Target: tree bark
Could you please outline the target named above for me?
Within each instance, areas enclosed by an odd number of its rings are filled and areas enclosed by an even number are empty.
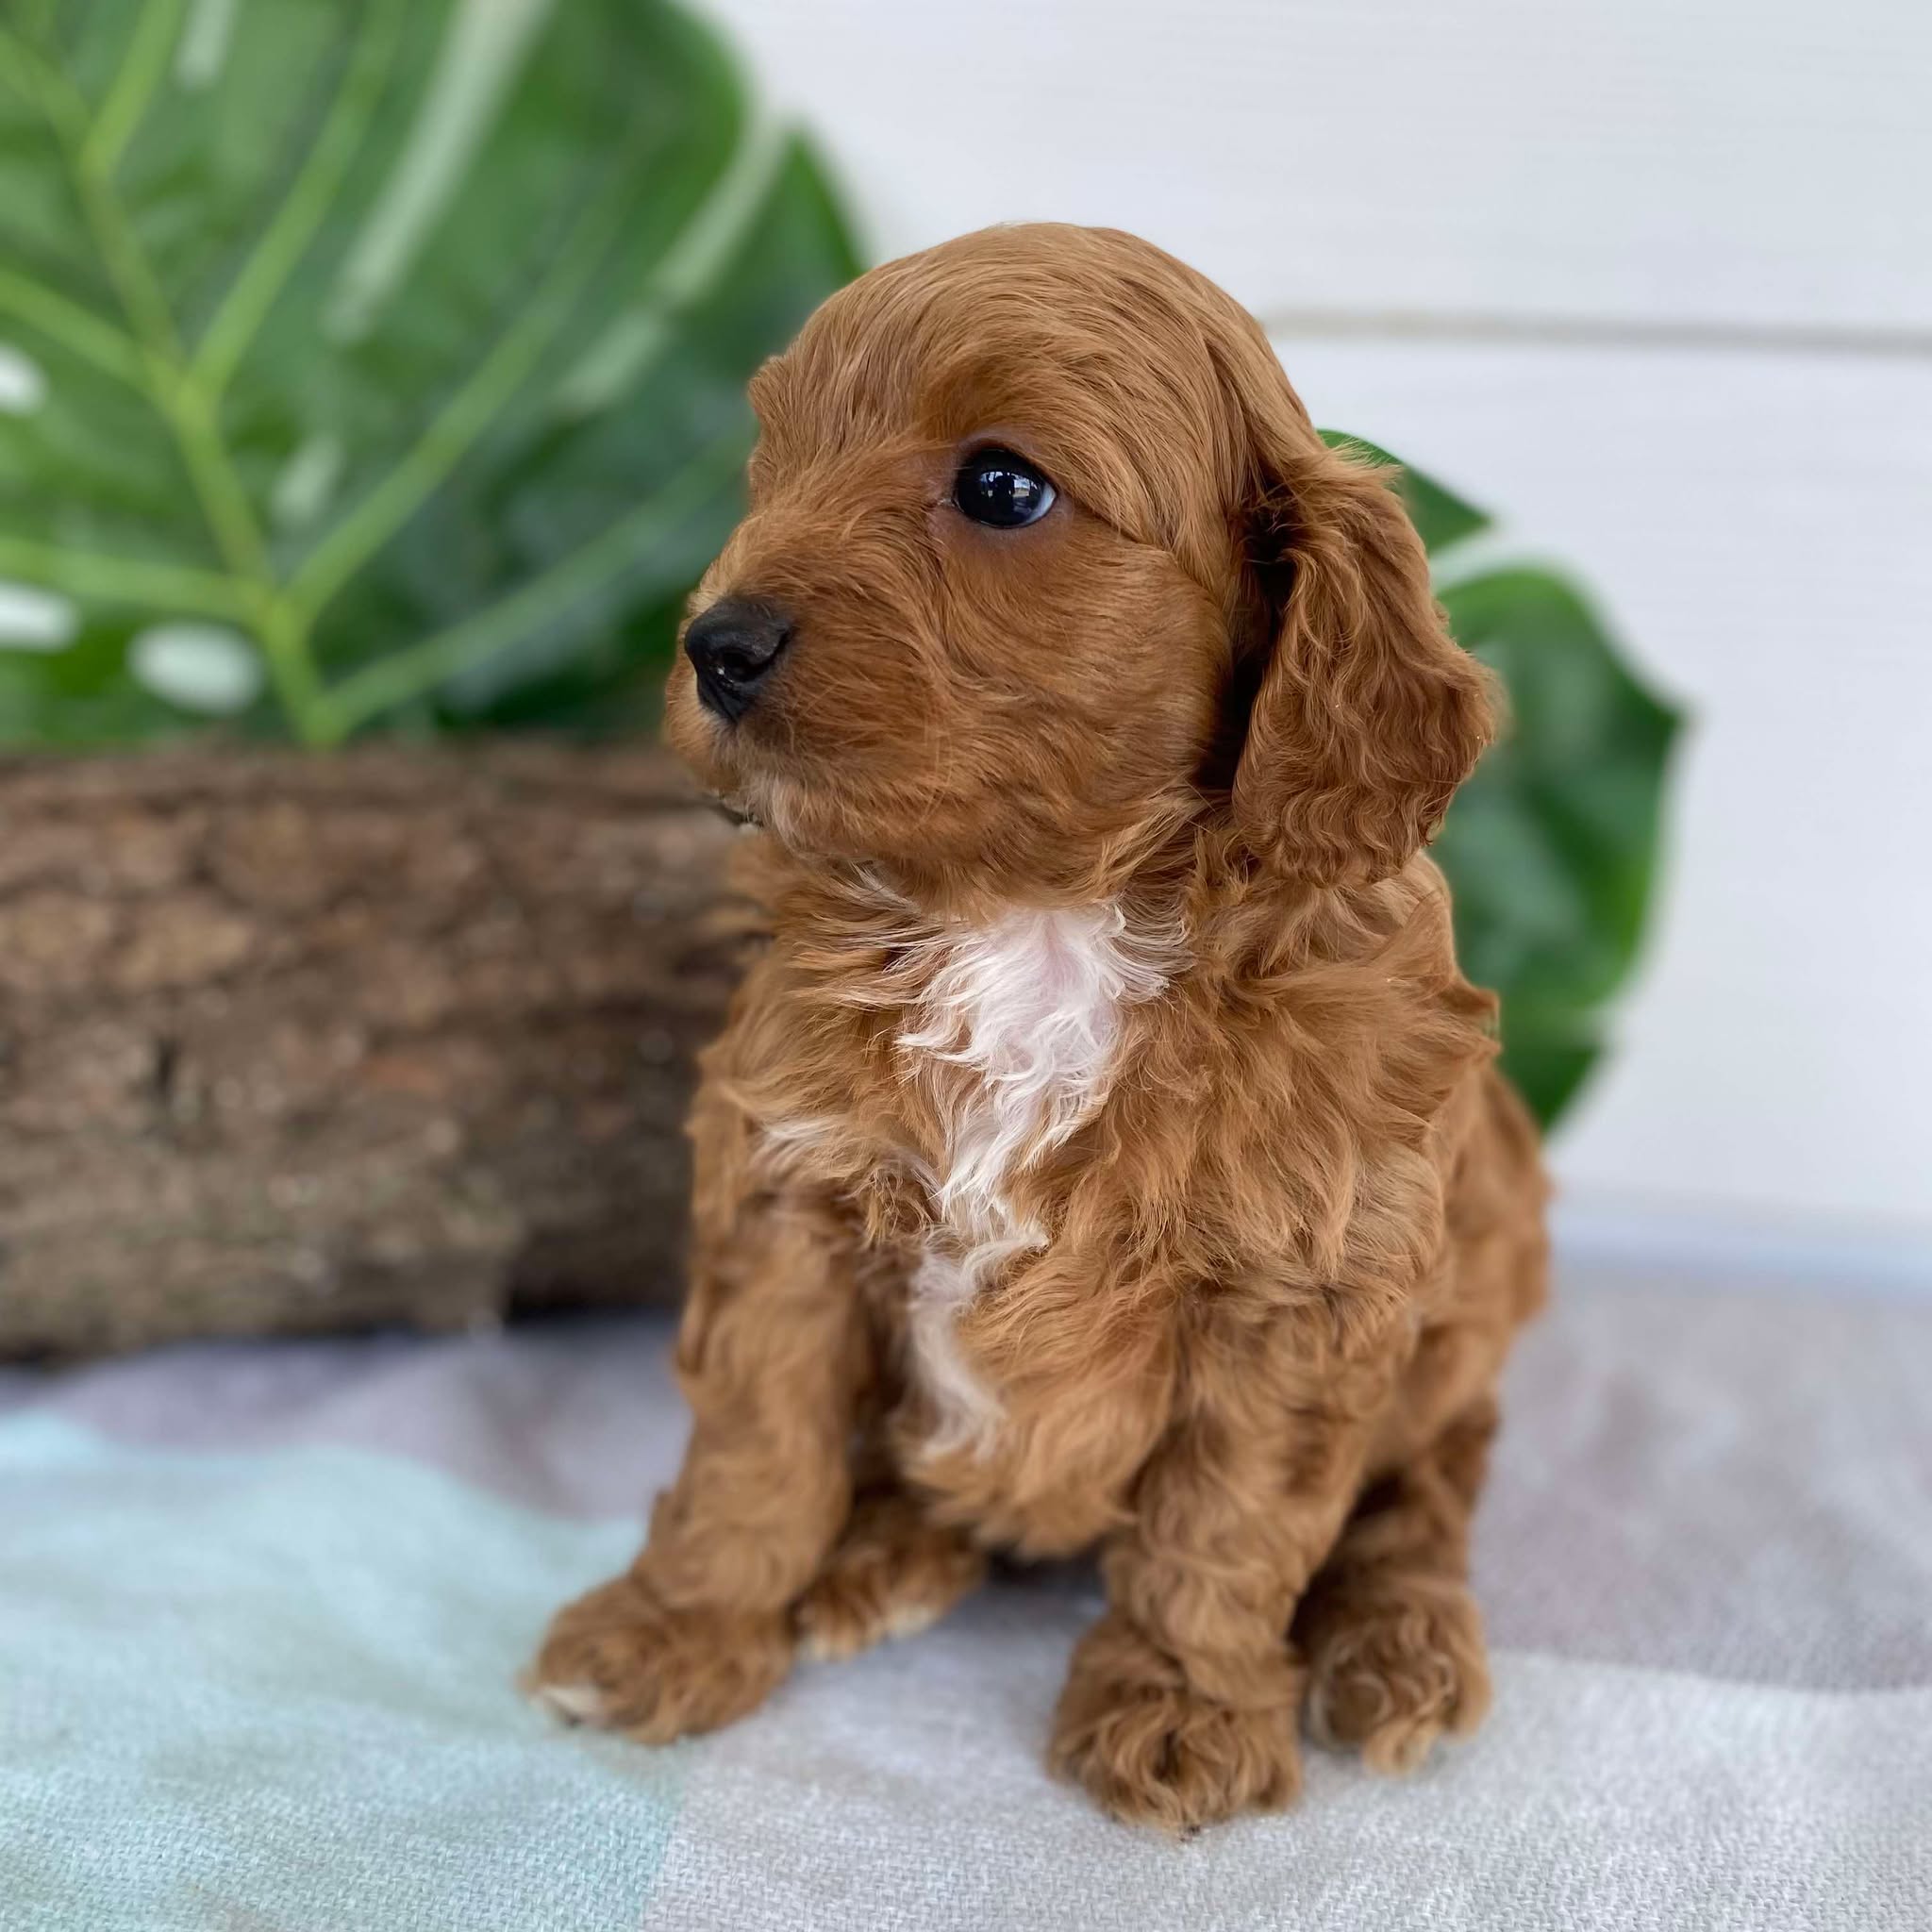
[[[0,1356],[113,1349],[192,1334],[310,1330],[394,1319],[435,1327],[498,1319],[515,1306],[672,1298],[678,1285],[687,1171],[681,1129],[696,1049],[715,1031],[756,930],[750,910],[723,886],[730,826],[691,793],[660,753],[496,744],[482,750],[385,748],[330,758],[207,749],[103,760],[0,762]]]

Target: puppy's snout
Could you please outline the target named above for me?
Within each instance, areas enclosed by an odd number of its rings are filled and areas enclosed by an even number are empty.
[[[791,639],[792,627],[789,615],[777,606],[762,599],[726,597],[716,602],[688,625],[683,645],[695,670],[699,695],[706,708],[733,723],[750,708],[760,686]]]

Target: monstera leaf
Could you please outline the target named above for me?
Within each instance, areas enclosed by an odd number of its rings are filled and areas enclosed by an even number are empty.
[[[649,699],[680,599],[733,520],[749,427],[743,379],[857,264],[843,225],[809,153],[754,116],[718,43],[680,10],[647,0],[14,0],[0,12],[0,741],[115,742],[206,724],[210,716],[325,745],[357,731],[597,715],[618,723]]]
[[[1680,722],[1675,712],[1631,676],[1588,602],[1566,579],[1546,570],[1511,567],[1443,584],[1441,595],[1457,637],[1499,673],[1510,697],[1511,727],[1458,794],[1434,851],[1455,888],[1459,948],[1468,976],[1503,993],[1505,1065],[1543,1120],[1553,1120],[1574,1094],[1602,1052],[1605,1009],[1635,962],[1655,882],[1665,767]]]
[[[1606,1008],[1635,962],[1655,882],[1666,769],[1680,717],[1635,677],[1584,594],[1555,571],[1522,565],[1458,574],[1454,547],[1491,527],[1491,518],[1409,467],[1395,481],[1435,564],[1440,596],[1457,639],[1497,672],[1508,695],[1509,725],[1457,795],[1433,851],[1454,888],[1458,950],[1468,977],[1502,994],[1504,1064],[1546,1124],[1572,1100],[1603,1050]],[[1391,463],[1387,451],[1339,432],[1324,432],[1328,441],[1374,463]]]

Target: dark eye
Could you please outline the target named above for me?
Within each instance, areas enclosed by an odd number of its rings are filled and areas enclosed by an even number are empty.
[[[1032,524],[1045,514],[1056,499],[1055,488],[1032,464],[1009,451],[985,448],[965,459],[955,479],[953,501],[963,515],[974,522],[993,528],[1009,529]]]

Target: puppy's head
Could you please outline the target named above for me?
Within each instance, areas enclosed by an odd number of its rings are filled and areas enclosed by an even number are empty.
[[[704,781],[806,854],[874,862],[987,891],[1061,893],[1112,884],[1177,824],[1224,818],[1257,863],[1320,883],[1368,879],[1399,867],[1426,838],[1487,739],[1484,678],[1441,630],[1420,545],[1385,482],[1322,445],[1257,325],[1218,288],[1149,245],[1115,232],[1044,225],[985,231],[873,271],[830,299],[751,387],[763,434],[750,463],[750,510],[696,592],[668,700],[667,733]]]

